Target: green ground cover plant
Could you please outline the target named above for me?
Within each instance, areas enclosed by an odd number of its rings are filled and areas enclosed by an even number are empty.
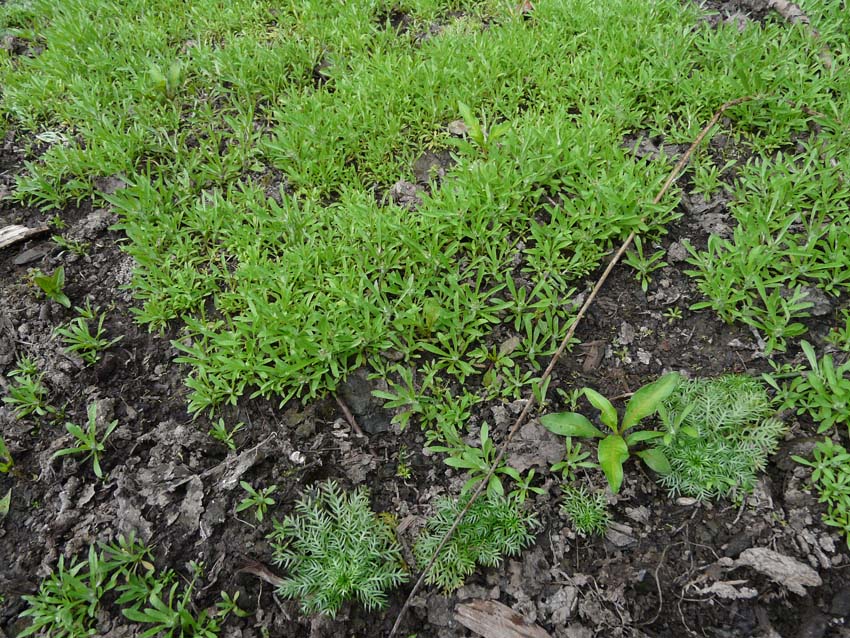
[[[498,566],[505,556],[516,556],[535,539],[532,530],[538,526],[536,515],[525,511],[516,498],[485,494],[474,502],[426,575],[425,582],[439,587],[445,592],[449,593],[461,587],[466,577],[474,572],[478,564],[485,566]],[[412,550],[421,569],[429,564],[438,545],[470,499],[471,493],[457,498],[443,498],[438,500],[434,513],[428,520]]]
[[[769,455],[774,452],[787,427],[779,420],[764,387],[757,379],[744,375],[727,375],[712,379],[685,379],[663,404],[662,421],[666,435],[652,442],[669,460],[671,470],[660,477],[660,481],[674,494],[682,494],[702,499],[730,497],[740,499],[753,489],[758,473],[765,469]]]
[[[249,483],[245,481],[240,481],[240,486],[249,494],[239,502],[234,510],[238,513],[253,508],[256,520],[262,522],[267,509],[275,504],[275,500],[271,496],[277,489],[276,484],[265,488],[256,489]]]
[[[850,434],[850,361],[836,365],[832,355],[828,354],[818,357],[814,347],[806,341],[801,341],[801,346],[809,367],[808,371],[791,365],[776,366],[773,374],[764,375],[765,379],[776,391],[777,400],[781,403],[781,408],[794,410],[798,415],[808,415],[817,427],[818,434],[827,434],[823,441],[816,443],[811,458],[793,457],[796,461],[812,469],[811,482],[821,501],[828,506],[822,520],[828,525],[837,528],[845,537],[850,547],[850,455],[846,448],[847,438]]]
[[[306,495],[297,503],[294,513],[274,523],[274,530],[268,537],[273,549],[273,560],[286,568],[287,576],[278,588],[279,595],[300,600],[304,613],[318,612],[334,617],[346,600],[355,599],[369,610],[384,607],[387,599],[386,592],[406,581],[408,577],[394,529],[385,519],[376,515],[370,508],[368,489],[360,488],[347,495],[332,480],[319,485],[313,495]]]
[[[794,409],[798,415],[807,414],[817,426],[817,431],[820,435],[838,425],[846,426],[850,434],[850,360],[836,367],[832,355],[826,354],[819,359],[811,344],[803,340],[800,344],[810,367],[808,371],[788,371],[784,368],[778,368],[778,374],[764,376],[766,380],[777,392],[777,397],[781,404],[781,409]],[[790,376],[790,381],[780,384],[781,378]]]
[[[812,459],[793,457],[796,461],[812,469],[811,481],[819,496],[819,502],[826,504],[827,510],[821,519],[828,525],[835,528],[844,536],[850,548],[850,453],[845,447],[828,438],[814,446]]]
[[[32,277],[33,282],[44,294],[49,299],[54,301],[67,308],[70,308],[71,304],[70,300],[64,292],[65,274],[63,266],[59,266],[54,272],[48,275],[40,271],[33,272]]]
[[[552,352],[570,319],[571,284],[593,270],[613,242],[645,223],[658,233],[675,215],[676,191],[655,207],[646,202],[667,169],[663,161],[647,163],[621,145],[629,133],[663,134],[670,143],[690,140],[711,111],[729,96],[762,93],[765,99],[733,112],[743,142],[763,150],[775,147],[816,120],[790,103],[838,116],[848,107],[833,102],[848,80],[809,54],[804,33],[772,23],[740,33],[731,26],[693,29],[694,15],[677,1],[545,2],[528,21],[500,2],[459,2],[448,6],[436,0],[406,1],[409,30],[388,29],[378,17],[386,8],[382,1],[330,4],[314,0],[297,9],[269,1],[238,0],[224,9],[210,0],[177,9],[164,0],[37,2],[3,5],[0,26],[27,44],[50,44],[31,58],[0,51],[1,114],[21,130],[41,134],[49,149],[31,161],[16,185],[15,198],[50,209],[89,197],[116,207],[134,260],[137,319],[155,329],[181,319],[186,333],[177,343],[190,367],[191,410],[212,410],[245,394],[309,399],[334,389],[349,371],[369,361],[396,386],[405,368],[434,381],[417,390],[424,423],[455,397],[466,378],[486,372],[480,342],[506,319],[521,333],[515,356],[528,359],[532,369],[508,365],[491,376],[492,393],[515,398],[533,384],[538,359]],[[386,191],[397,179],[411,179],[416,158],[451,148],[455,162],[442,182],[423,194],[417,213],[375,198],[372,184]],[[822,202],[838,203],[838,153],[812,154],[809,171],[794,175],[809,191],[828,177]],[[845,18],[824,4],[824,19],[823,42],[838,41]],[[98,192],[99,179],[118,175],[127,187],[113,193]],[[466,139],[453,138],[446,125],[461,116],[466,121]],[[742,192],[758,181],[762,163],[752,162]],[[403,362],[388,370],[379,353],[397,351]],[[414,34],[436,24],[440,29],[420,42]]]
[[[14,466],[14,462],[11,454],[2,435],[0,435],[0,473],[9,473]]]

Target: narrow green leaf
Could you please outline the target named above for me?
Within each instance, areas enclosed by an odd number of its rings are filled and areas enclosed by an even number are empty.
[[[11,487],[2,499],[0,499],[0,519],[4,518],[8,514],[10,507],[11,496],[12,492]]]
[[[605,474],[611,488],[614,493],[618,493],[622,484],[623,476],[623,465],[629,456],[628,448],[622,437],[618,435],[609,435],[600,442],[598,448],[597,453],[600,466]]]
[[[587,387],[582,390],[584,394],[592,405],[601,412],[601,421],[615,433],[617,433],[618,417],[616,410],[609,400],[598,392]]]
[[[665,454],[659,449],[655,448],[651,448],[636,453],[645,463],[648,467],[657,473],[664,475],[669,474],[672,472],[671,466]]]
[[[444,460],[445,464],[455,468],[468,469],[474,469],[479,467],[479,463],[469,459],[454,457],[450,457]]]
[[[626,437],[626,442],[629,447],[637,443],[662,437],[666,434],[664,432],[648,430],[641,430],[632,433]]]
[[[542,425],[550,431],[561,436],[572,437],[599,438],[604,438],[605,434],[597,428],[585,417],[579,413],[571,412],[564,412],[545,415],[540,420]]]
[[[621,427],[623,432],[634,426],[644,418],[654,413],[658,407],[673,391],[680,381],[681,377],[678,373],[674,372],[665,375],[653,382],[644,386],[635,392],[627,405]]]
[[[492,497],[497,496],[504,496],[504,490],[500,479],[494,474],[490,477],[487,488],[487,492],[488,496]]]

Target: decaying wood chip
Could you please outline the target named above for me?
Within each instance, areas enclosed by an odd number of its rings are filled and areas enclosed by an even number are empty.
[[[549,634],[539,626],[528,622],[520,615],[507,606],[492,600],[475,600],[470,603],[460,604],[455,609],[455,619],[462,625],[486,638],[551,638]]]
[[[14,244],[25,240],[30,237],[44,233],[49,231],[49,226],[43,225],[32,228],[16,225],[10,225],[0,229],[0,249],[5,248]]]
[[[810,21],[808,17],[797,4],[784,0],[769,0],[769,6],[787,20],[793,24],[799,24],[810,25]],[[818,32],[812,28],[813,35],[818,36]]]

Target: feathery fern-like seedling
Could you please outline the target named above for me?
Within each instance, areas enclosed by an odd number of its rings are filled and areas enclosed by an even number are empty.
[[[660,477],[661,482],[674,494],[683,494],[701,499],[741,496],[754,488],[757,473],[764,469],[768,457],[774,450],[786,426],[776,418],[763,385],[753,378],[745,375],[726,375],[715,379],[697,379],[684,381],[668,399],[663,414],[669,431],[672,423],[680,424],[676,432],[655,442],[670,461],[671,472]]]
[[[570,520],[575,530],[583,535],[596,534],[601,535],[605,533],[610,522],[610,515],[608,510],[607,501],[603,492],[598,492],[591,493],[586,487],[569,484],[563,484],[561,488],[563,493],[563,498],[561,510]]]
[[[304,613],[319,612],[334,617],[345,600],[355,598],[369,610],[386,605],[386,591],[399,585],[408,578],[394,530],[384,519],[377,517],[370,507],[368,489],[360,488],[347,496],[332,480],[320,485],[314,495],[305,497],[297,503],[294,514],[274,523],[274,530],[269,536],[275,562],[286,567],[288,576],[277,590],[283,597],[300,599]]]
[[[475,571],[476,564],[493,567],[501,563],[503,556],[516,556],[535,539],[530,530],[538,525],[535,515],[524,511],[516,499],[487,493],[474,502],[453,534],[441,551],[426,577],[426,583],[439,586],[446,592],[451,592],[463,585],[464,579]],[[414,546],[414,554],[418,563],[423,567],[428,564],[446,533],[465,506],[471,495],[466,494],[457,499],[444,498],[437,502],[435,514],[429,520]]]

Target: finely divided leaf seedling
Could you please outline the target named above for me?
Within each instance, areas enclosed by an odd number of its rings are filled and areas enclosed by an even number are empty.
[[[347,495],[333,482],[326,482],[319,485],[313,495],[306,495],[296,505],[295,512],[274,524],[274,530],[269,536],[275,562],[286,568],[287,576],[277,589],[281,596],[300,600],[304,613],[318,612],[334,617],[344,602],[354,598],[369,610],[384,607],[387,600],[386,592],[408,579],[394,530],[383,517],[378,516],[370,509],[368,489],[360,488]]]
[[[682,494],[702,499],[729,497],[740,499],[753,489],[758,473],[766,468],[768,456],[773,453],[787,427],[777,417],[763,385],[757,380],[745,375],[726,375],[718,378],[683,380],[664,403],[661,411],[664,436],[653,440],[653,444],[669,461],[671,470],[660,477],[660,481],[674,494]]]
[[[441,551],[426,576],[426,582],[440,587],[444,592],[449,593],[462,586],[466,577],[474,572],[477,564],[493,567],[500,564],[505,556],[515,556],[535,539],[531,531],[539,524],[534,514],[525,511],[516,499],[497,495],[487,495],[475,500],[447,544]],[[458,499],[444,498],[437,501],[435,513],[429,519],[414,546],[414,553],[421,568],[425,567],[434,556],[435,550],[470,498],[469,494]]]

